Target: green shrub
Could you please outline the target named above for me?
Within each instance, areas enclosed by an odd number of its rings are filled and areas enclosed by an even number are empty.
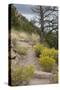
[[[44,71],[51,72],[55,64],[55,60],[53,58],[46,56],[41,56],[39,60],[39,62],[42,67]]]
[[[47,56],[51,58],[55,59],[56,62],[58,62],[58,58],[57,54],[58,56],[57,49],[56,51],[53,47],[52,49],[48,48],[44,48],[44,49],[41,54],[43,57]]]
[[[27,53],[27,48],[25,47],[20,46],[16,46],[16,50],[18,53],[18,54],[22,55],[26,55]]]
[[[42,50],[40,57],[42,54],[43,58],[45,56],[49,56],[50,58],[50,49],[46,47],[45,46],[44,50]]]
[[[52,58],[56,59],[57,51],[57,49],[56,51],[53,47],[50,51],[50,54]]]
[[[46,34],[45,39],[48,44],[51,48],[53,47],[57,49],[58,49],[58,30],[55,34],[55,32],[50,32]]]
[[[35,53],[36,51],[36,56],[39,57],[39,56],[43,50],[44,48],[45,47],[41,44],[39,43],[34,46]]]
[[[29,80],[33,77],[34,73],[34,67],[31,65],[24,67],[16,67],[16,69],[14,70],[12,70],[11,75],[12,85],[21,85],[28,84]]]
[[[16,67],[14,71],[13,69],[11,72],[11,85],[18,85],[22,83],[22,68],[20,67],[21,68]]]
[[[56,49],[52,48],[51,50],[51,54],[49,55],[53,56],[51,57],[55,59],[56,63],[58,63],[58,51]]]
[[[53,73],[51,80],[51,83],[58,83],[58,72],[56,71],[57,72]]]
[[[34,71],[34,67],[31,65],[28,66],[23,69],[23,75],[22,80],[24,81],[28,81],[33,77]]]

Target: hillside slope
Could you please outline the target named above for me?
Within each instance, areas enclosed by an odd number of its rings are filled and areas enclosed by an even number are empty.
[[[27,20],[20,12],[18,12],[16,8],[14,8],[16,7],[12,5],[11,8],[11,28],[15,28],[16,30],[28,32],[30,33],[35,32],[35,33],[40,32],[39,28],[38,28],[32,24],[32,22]]]

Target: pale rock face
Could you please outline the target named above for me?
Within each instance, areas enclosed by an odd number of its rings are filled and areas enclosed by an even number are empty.
[[[13,50],[12,48],[11,51],[11,59],[15,59],[16,58],[16,54]]]

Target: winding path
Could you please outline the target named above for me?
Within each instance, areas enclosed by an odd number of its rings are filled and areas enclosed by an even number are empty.
[[[38,61],[34,51],[32,48],[32,44],[31,46],[28,42],[18,42],[18,44],[23,46],[28,47],[27,55],[22,57],[22,59],[19,54],[17,59],[16,57],[17,65],[19,64],[21,66],[33,65],[35,69],[34,76],[32,79],[31,81],[30,79],[29,85],[34,85],[45,84],[49,84],[50,83],[50,79],[52,74],[51,73],[43,72],[41,69],[40,64],[39,66]]]

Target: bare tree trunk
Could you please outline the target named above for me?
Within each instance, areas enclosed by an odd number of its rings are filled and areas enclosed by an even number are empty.
[[[43,43],[44,41],[44,21],[43,10],[42,6],[40,6],[40,13],[41,21],[40,19],[41,23],[40,22],[41,26],[41,31],[40,38],[40,42]]]
[[[41,32],[40,37],[40,42],[43,43],[44,43],[44,36],[43,32]]]

